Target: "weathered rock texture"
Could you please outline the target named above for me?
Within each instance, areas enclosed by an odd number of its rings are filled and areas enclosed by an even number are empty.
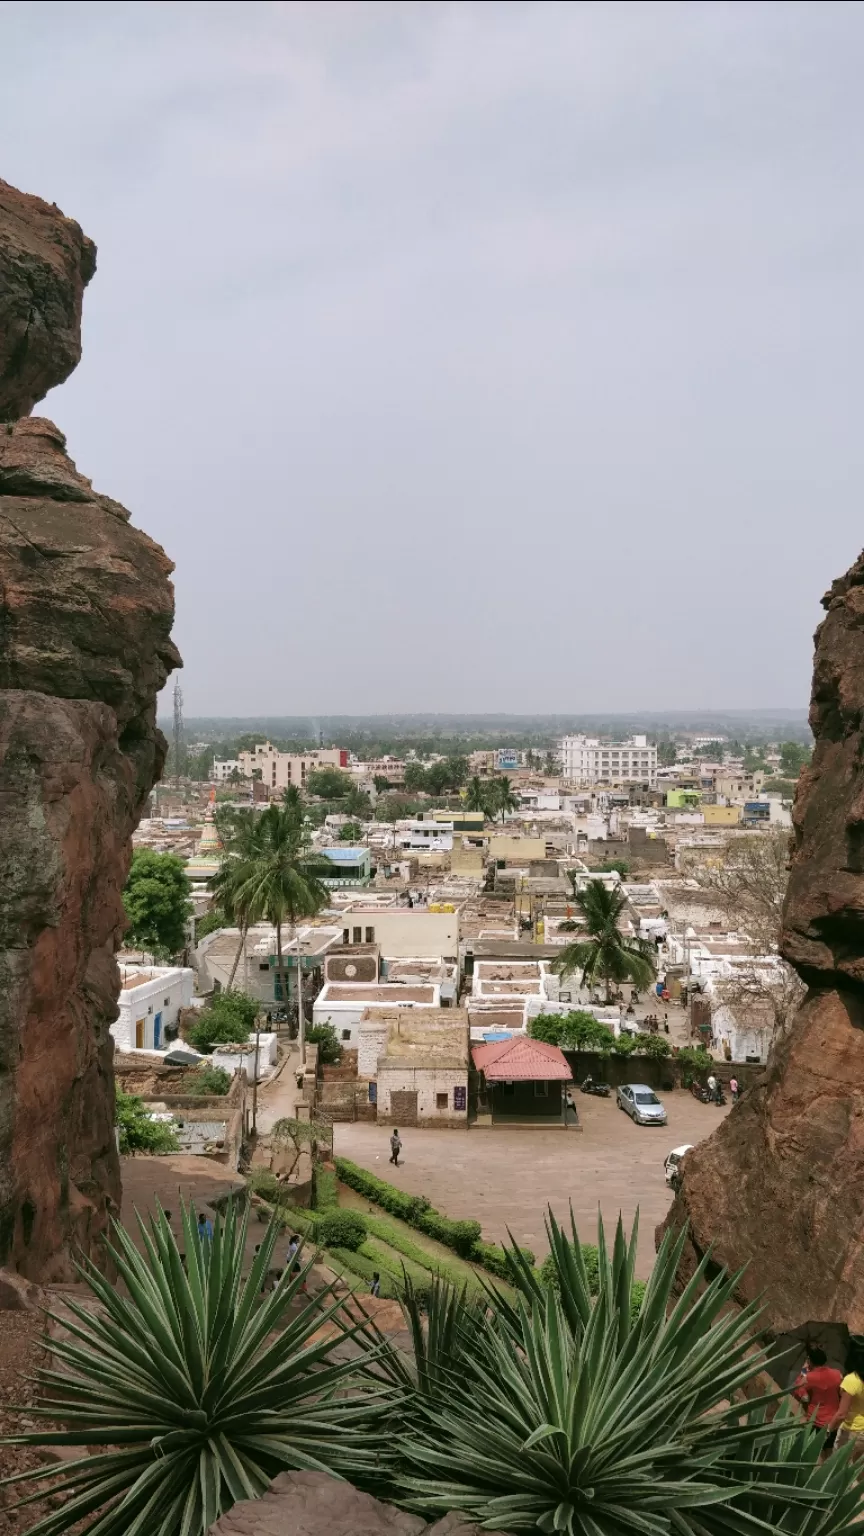
[[[53,205],[23,193],[0,180],[0,422],[27,415],[51,388],[66,380],[82,356],[80,333],[83,290],[95,271],[96,248],[73,220],[67,218]]]
[[[822,600],[828,614],[817,631],[810,719],[816,742],[812,763],[802,776],[795,804],[791,874],[783,918],[782,951],[810,987],[806,999],[769,1069],[709,1139],[687,1154],[684,1187],[665,1225],[690,1221],[687,1267],[713,1243],[717,1260],[734,1268],[749,1265],[740,1290],[747,1298],[765,1292],[767,1322],[777,1333],[789,1333],[813,1322],[846,1323],[852,1331],[864,1332],[864,555]]]
[[[450,1514],[431,1526],[419,1518],[382,1503],[344,1482],[316,1472],[281,1473],[261,1499],[239,1503],[210,1528],[209,1536],[481,1536],[479,1527],[459,1514]]]
[[[165,743],[155,724],[156,695],[179,658],[169,638],[173,614],[172,566],[160,548],[131,525],[122,506],[96,493],[67,457],[63,435],[50,421],[28,418],[0,425],[0,1262],[36,1281],[65,1277],[75,1248],[92,1253],[121,1192],[113,1129],[112,1023],[120,982],[114,955],[125,927],[121,896],[131,854],[131,834],[164,761]],[[5,395],[24,407],[68,373],[77,358],[82,284],[93,268],[93,246],[55,210],[0,185],[0,366],[5,389],[13,372],[21,391]],[[45,300],[19,354],[6,352],[5,317],[18,314],[26,283]],[[59,252],[51,264],[52,231]]]

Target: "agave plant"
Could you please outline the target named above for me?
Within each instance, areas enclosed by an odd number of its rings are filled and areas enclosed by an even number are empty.
[[[41,1405],[34,1412],[58,1426],[15,1437],[12,1444],[107,1447],[48,1472],[43,1468],[7,1479],[6,1484],[40,1483],[14,1507],[45,1498],[45,1478],[64,1502],[31,1528],[30,1536],[57,1536],[74,1528],[93,1536],[201,1536],[236,1500],[260,1496],[281,1469],[314,1469],[344,1476],[368,1474],[374,1459],[366,1447],[394,1389],[367,1374],[348,1390],[355,1363],[332,1359],[333,1343],[353,1330],[319,1330],[339,1312],[340,1302],[327,1290],[311,1302],[300,1297],[309,1267],[282,1276],[274,1290],[262,1296],[280,1229],[274,1222],[267,1230],[245,1281],[241,1277],[249,1213],[238,1219],[232,1205],[207,1242],[198,1236],[192,1208],[182,1208],[185,1265],[165,1215],[160,1210],[148,1227],[138,1218],[142,1253],[122,1226],[116,1225],[110,1250],[122,1287],[112,1284],[89,1263],[79,1269],[99,1305],[94,1310],[68,1300],[71,1317],[57,1318],[64,1335],[46,1341],[59,1366],[36,1373]]]
[[[534,1531],[580,1536],[760,1536],[779,1531],[817,1536],[851,1531],[862,1511],[862,1497],[846,1455],[820,1466],[821,1437],[800,1421],[766,1415],[779,1394],[738,1403],[735,1399],[766,1362],[753,1336],[759,1306],[727,1309],[741,1275],[715,1274],[707,1256],[676,1303],[672,1288],[685,1238],[666,1236],[639,1309],[633,1307],[636,1224],[628,1241],[619,1222],[611,1255],[599,1222],[597,1276],[589,1279],[574,1223],[569,1238],[549,1213],[547,1226],[557,1283],[544,1286],[513,1245],[508,1251],[516,1299],[489,1284],[486,1323],[478,1327],[478,1311],[442,1288],[433,1293],[426,1329],[407,1307],[414,1338],[413,1395],[402,1416],[389,1497],[430,1519],[457,1508],[488,1529],[511,1533]]]

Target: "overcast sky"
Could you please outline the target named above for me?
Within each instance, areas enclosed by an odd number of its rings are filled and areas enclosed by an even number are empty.
[[[84,359],[73,378],[39,407],[67,431],[71,455],[174,559],[186,714],[474,710],[569,711],[805,705],[820,594],[864,543],[864,295],[863,291],[864,8],[856,3],[302,3],[65,3],[1,3],[0,176],[61,205],[99,244],[98,272],[85,298]]]

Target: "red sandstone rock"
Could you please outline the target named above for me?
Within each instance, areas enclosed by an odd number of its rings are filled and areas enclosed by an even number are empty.
[[[27,415],[51,388],[65,381],[81,358],[80,332],[83,291],[95,271],[96,248],[76,224],[53,205],[23,193],[0,180],[0,422]]]
[[[126,924],[121,897],[131,855],[131,835],[164,762],[165,742],[155,723],[156,696],[179,657],[169,638],[173,612],[172,566],[159,546],[133,527],[121,505],[97,493],[66,456],[64,437],[51,422],[32,418],[0,425],[0,1262],[36,1281],[69,1278],[74,1249],[97,1256],[109,1213],[119,1208],[120,1178],[113,1126],[113,1046],[108,1027],[116,1016],[119,976],[114,956]],[[81,292],[94,267],[94,249],[70,220],[0,183],[0,406],[23,410],[70,371],[78,357]],[[28,283],[35,308],[21,346],[7,344]]]
[[[261,1499],[241,1502],[210,1528],[209,1536],[480,1536],[479,1527],[457,1514],[451,1514],[430,1526],[419,1518],[382,1503],[345,1482],[316,1472],[289,1472],[277,1477],[268,1492]]]
[[[691,1231],[684,1263],[685,1274],[712,1243],[717,1260],[732,1268],[748,1265],[740,1286],[742,1298],[764,1293],[767,1324],[777,1333],[793,1332],[813,1323],[847,1324],[852,1331],[864,1332],[864,555],[823,599],[828,612],[817,633],[810,721],[816,742],[812,763],[802,776],[793,813],[795,836],[780,948],[811,988],[787,1036],[758,1085],[749,1090],[712,1136],[687,1155],[683,1188],[659,1232],[688,1220]]]

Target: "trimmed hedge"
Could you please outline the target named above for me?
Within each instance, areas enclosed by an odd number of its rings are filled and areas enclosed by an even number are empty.
[[[460,1290],[467,1284],[475,1292],[481,1290],[481,1283],[470,1269],[458,1266],[453,1262],[435,1257],[403,1234],[387,1217],[372,1217],[367,1215],[365,1219],[371,1236],[385,1243],[406,1259],[439,1276]]]
[[[431,1204],[426,1197],[413,1195],[403,1191],[347,1159],[336,1157],[335,1162],[337,1178],[384,1209],[411,1225],[417,1226],[420,1213],[431,1208]]]
[[[336,1157],[335,1162],[337,1176],[344,1183],[390,1213],[456,1252],[459,1256],[486,1269],[498,1278],[510,1279],[503,1248],[481,1241],[481,1224],[477,1221],[452,1219],[435,1210],[425,1197],[408,1194],[347,1159]],[[529,1263],[534,1264],[534,1254],[528,1249],[523,1249]]]
[[[322,1214],[330,1210],[338,1208],[339,1203],[338,1196],[337,1178],[335,1173],[331,1170],[316,1167],[314,1171],[314,1206],[316,1211]]]
[[[419,1230],[446,1246],[452,1249],[461,1257],[470,1259],[481,1236],[481,1224],[474,1220],[462,1220],[452,1219],[430,1208],[421,1213],[416,1223]]]
[[[499,1279],[510,1282],[512,1278],[510,1266],[506,1250],[498,1245],[479,1241],[475,1246],[472,1255],[473,1261]],[[536,1261],[536,1257],[533,1251],[526,1247],[519,1250],[529,1265],[533,1267]]]

